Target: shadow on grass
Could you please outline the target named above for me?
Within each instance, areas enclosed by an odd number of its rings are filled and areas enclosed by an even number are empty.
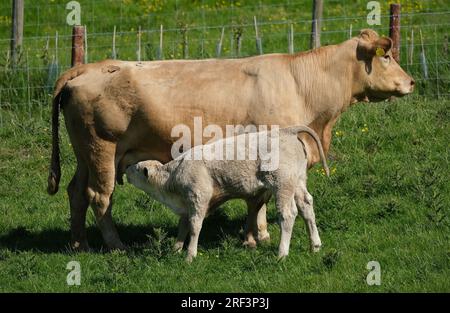
[[[11,230],[7,234],[0,236],[0,248],[6,248],[15,251],[36,251],[46,253],[51,253],[58,252],[69,253],[71,249],[69,244],[70,240],[70,231],[59,228],[49,229],[39,232],[32,232],[21,226]],[[200,237],[201,245],[207,249],[218,247],[226,235],[242,240],[244,235],[241,230],[245,229],[246,218],[231,219],[222,211],[218,210],[204,221]],[[137,252],[143,248],[150,238],[155,236],[155,229],[159,228],[166,232],[169,238],[176,238],[177,234],[177,227],[171,226],[170,227],[158,225],[132,225],[116,224],[121,240],[128,246],[138,247]],[[102,239],[100,232],[96,226],[91,226],[87,228],[87,234],[91,252],[96,253],[101,253],[107,251]],[[273,223],[274,219],[269,219],[268,222]]]

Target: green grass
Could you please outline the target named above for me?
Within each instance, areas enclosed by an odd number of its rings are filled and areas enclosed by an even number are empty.
[[[50,148],[49,113],[44,111],[44,122],[37,113],[31,118],[13,119],[0,130],[0,169],[0,291],[95,291],[208,292],[355,291],[370,292],[393,291],[450,291],[449,209],[450,205],[449,162],[450,100],[428,100],[418,97],[386,103],[357,105],[344,114],[335,128],[339,135],[333,138],[330,161],[333,172],[330,180],[323,176],[318,166],[309,171],[309,189],[314,197],[318,226],[324,245],[322,251],[316,254],[309,253],[305,226],[299,217],[296,223],[289,257],[283,262],[277,262],[276,254],[279,241],[279,229],[274,204],[270,203],[268,216],[272,242],[250,251],[242,246],[243,229],[246,213],[243,203],[234,200],[206,220],[200,239],[198,256],[191,265],[184,263],[185,251],[181,256],[170,251],[175,238],[177,218],[170,210],[151,200],[143,193],[127,184],[116,189],[113,215],[123,240],[132,247],[129,253],[105,252],[91,209],[88,217],[88,235],[94,252],[74,254],[68,247],[70,237],[68,200],[64,190],[52,198],[45,193],[47,170]],[[62,133],[62,189],[66,186],[74,169],[75,161],[64,129]],[[66,265],[71,259],[81,262],[82,286],[66,286]],[[368,271],[365,264],[374,259],[381,264],[382,286],[368,286],[365,281]]]

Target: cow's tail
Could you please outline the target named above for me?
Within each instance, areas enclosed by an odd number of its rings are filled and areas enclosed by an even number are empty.
[[[324,151],[323,150],[322,144],[320,139],[317,134],[314,130],[306,126],[293,126],[295,127],[290,127],[285,130],[291,134],[297,134],[301,132],[304,132],[309,134],[314,140],[315,141],[318,148],[323,167],[327,176],[329,177],[330,176],[330,172],[327,163]]]
[[[63,89],[67,82],[72,79],[84,73],[84,68],[82,65],[73,68],[69,70],[62,74],[55,84],[54,94],[52,104],[52,150],[50,166],[49,170],[48,183],[47,190],[48,194],[53,195],[57,193],[61,175],[60,160],[59,133],[59,115],[62,103],[61,102]]]

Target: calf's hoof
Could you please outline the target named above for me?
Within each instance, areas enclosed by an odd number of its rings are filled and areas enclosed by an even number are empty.
[[[268,231],[266,230],[264,231],[260,231],[258,234],[258,241],[261,242],[270,242],[270,235]]]
[[[319,245],[312,245],[311,247],[311,251],[314,253],[316,253],[320,251],[321,247],[320,243]]]
[[[192,263],[192,262],[194,258],[194,256],[193,256],[189,254],[188,254],[185,260],[188,264]]]
[[[176,242],[178,243],[175,243],[173,247],[173,251],[176,253],[181,253],[183,248],[183,243]]]

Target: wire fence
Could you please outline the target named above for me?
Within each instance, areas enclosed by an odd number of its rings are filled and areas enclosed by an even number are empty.
[[[128,60],[183,59],[199,59],[215,57],[226,58],[244,57],[261,53],[284,53],[309,50],[312,22],[311,1],[224,1],[194,0],[190,1],[132,0],[79,1],[81,8],[81,24],[86,25],[86,62],[94,62],[109,58]],[[11,114],[24,111],[30,116],[42,116],[48,109],[54,82],[61,73],[70,67],[72,36],[72,27],[67,25],[66,18],[70,10],[65,9],[68,1],[37,1],[25,1],[24,37],[17,66],[12,65],[10,56],[11,4],[0,4],[0,123]],[[447,2],[438,0],[416,1],[402,1],[401,26],[400,63],[418,82],[418,94],[430,97],[450,97],[450,71],[448,43],[448,32],[450,24],[450,7]],[[381,25],[367,25],[367,1],[325,1],[321,31],[321,44],[325,45],[338,43],[358,34],[360,29],[370,27],[384,35],[389,35],[389,1],[381,1]],[[261,45],[257,45],[258,37]]]

